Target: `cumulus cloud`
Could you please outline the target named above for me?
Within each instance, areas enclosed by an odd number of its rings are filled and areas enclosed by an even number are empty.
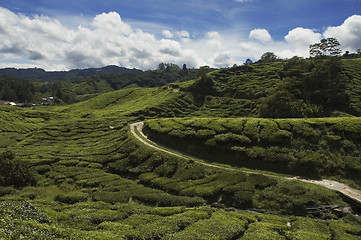
[[[14,67],[19,60],[23,61],[27,59],[23,66],[27,66],[31,63],[36,66],[51,70],[63,70],[63,69],[95,67],[113,64],[144,69],[150,69],[154,68],[162,61],[183,64],[186,60],[187,65],[197,67],[200,61],[198,56],[192,49],[184,49],[179,42],[174,41],[167,39],[158,39],[152,34],[144,32],[141,30],[135,30],[128,24],[123,21],[118,13],[114,12],[100,14],[94,17],[87,27],[79,26],[76,29],[67,27],[57,20],[44,16],[40,16],[36,15],[31,17],[15,14],[7,9],[0,7],[0,36],[2,40],[0,43],[0,65],[3,66],[7,62]],[[189,33],[185,30],[176,32],[177,36],[181,38],[189,38]],[[165,37],[171,38],[174,35],[169,31],[163,31]]]
[[[177,57],[178,56],[180,56],[182,51],[181,46],[179,43],[179,42],[167,39],[163,39],[159,42],[161,42],[160,51],[161,53],[166,54]]]
[[[289,31],[289,32],[285,37],[285,39],[289,47],[288,47],[282,51],[281,51],[280,55],[287,56],[291,55],[291,54],[299,56],[308,56],[309,52],[309,45],[314,43],[319,42],[322,37],[322,34],[314,32],[313,30],[299,27]]]
[[[352,51],[354,51],[361,48],[361,15],[354,15],[347,18],[344,22],[344,23],[339,26],[328,27],[324,33],[325,38],[333,37],[339,40],[342,49]]]
[[[188,67],[198,67],[204,65],[208,65],[212,67],[224,67],[243,63],[247,57],[257,61],[264,52],[273,52],[281,58],[288,58],[295,56],[308,57],[309,44],[317,42],[324,37],[336,37],[343,46],[353,51],[361,47],[361,16],[355,15],[348,18],[339,26],[328,27],[323,34],[310,29],[298,27],[290,30],[283,40],[275,41],[266,29],[254,29],[244,38],[238,33],[210,31],[201,36],[184,30],[162,30],[164,26],[159,30],[160,37],[134,28],[129,24],[123,21],[118,13],[112,12],[99,14],[85,24],[74,27],[67,26],[58,20],[45,16],[28,16],[13,13],[7,9],[0,7],[0,67],[40,67],[50,70],[62,70],[76,68],[98,67],[108,65],[118,65],[131,68],[150,69],[155,69],[160,62],[168,62],[180,65],[186,63]],[[84,23],[85,19],[80,22]]]
[[[227,52],[222,52],[216,55],[212,60],[212,65],[218,68],[219,68],[232,65],[234,63],[230,52],[226,51]]]
[[[248,38],[258,40],[262,42],[268,42],[272,40],[271,36],[267,30],[265,29],[255,29],[251,31]]]
[[[189,38],[190,36],[190,35],[188,31],[183,30],[181,31],[177,31],[176,34],[178,37],[183,38]]]
[[[106,32],[114,32],[118,34],[127,35],[133,32],[130,26],[122,21],[120,16],[118,13],[114,12],[110,12],[108,13],[103,13],[99,15],[96,16],[93,21],[93,26],[96,28]]]
[[[224,40],[218,32],[214,31],[210,32],[207,32],[205,35],[206,38],[204,44],[206,44],[209,48],[210,49],[218,51],[222,49],[224,46]]]
[[[304,47],[304,46],[308,47],[309,45],[314,43],[319,42],[322,37],[323,36],[319,33],[316,33],[312,30],[299,27],[289,31],[289,32],[285,37],[285,39],[288,43]]]
[[[173,38],[174,36],[173,32],[172,34],[171,31],[167,30],[163,30],[162,32],[165,38]]]

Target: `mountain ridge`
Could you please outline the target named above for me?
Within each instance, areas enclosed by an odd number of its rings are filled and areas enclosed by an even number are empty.
[[[88,77],[92,77],[103,74],[110,73],[125,73],[140,72],[144,71],[135,68],[131,69],[114,65],[109,65],[104,67],[98,68],[74,69],[66,71],[47,71],[41,68],[28,68],[24,69],[10,68],[4,68],[0,69],[0,74],[11,77],[27,80],[47,82],[51,81],[62,80],[60,81],[67,80],[77,80],[81,78]]]

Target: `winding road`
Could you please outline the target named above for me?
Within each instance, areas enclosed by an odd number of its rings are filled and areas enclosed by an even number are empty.
[[[131,132],[139,141],[148,146],[156,150],[164,152],[178,157],[187,160],[192,160],[197,163],[205,166],[210,167],[221,169],[229,171],[242,171],[248,173],[256,174],[260,174],[268,176],[275,177],[274,175],[267,174],[263,173],[259,173],[228,167],[221,166],[214,164],[204,162],[196,159],[191,156],[178,153],[173,150],[168,150],[160,146],[154,142],[148,139],[146,135],[142,131],[144,125],[144,121],[130,124],[130,128]],[[295,180],[314,184],[322,186],[335,191],[339,192],[353,201],[357,205],[361,208],[361,191],[350,187],[347,185],[336,181],[324,179],[316,179],[318,180],[297,176],[290,177],[282,177],[289,180]],[[136,130],[138,131],[141,136],[137,134]]]

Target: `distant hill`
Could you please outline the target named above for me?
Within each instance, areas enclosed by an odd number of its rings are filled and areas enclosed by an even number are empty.
[[[76,69],[68,71],[45,71],[44,69],[38,68],[19,69],[13,68],[8,68],[0,69],[0,74],[6,76],[13,77],[21,79],[37,81],[47,82],[59,80],[77,80],[81,78],[88,77],[92,77],[103,74],[114,73],[126,73],[143,72],[138,69],[130,69],[123,67],[116,66],[112,65],[113,66],[108,66],[100,68]]]
[[[163,68],[159,68],[151,71],[143,71],[135,69],[130,69],[113,66],[109,66],[101,68],[97,68],[78,70],[73,70],[66,72],[47,72],[42,69],[1,69],[11,74],[5,74],[0,71],[0,100],[4,100],[18,102],[25,102],[40,103],[44,97],[53,96],[56,98],[53,104],[68,104],[86,100],[99,94],[125,88],[142,87],[156,87],[163,86],[169,83],[188,81],[196,77],[197,69],[181,69],[178,65],[172,64],[162,64]],[[207,72],[212,71],[212,69],[207,69]]]

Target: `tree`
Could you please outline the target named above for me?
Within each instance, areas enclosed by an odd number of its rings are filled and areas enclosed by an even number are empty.
[[[311,44],[309,47],[309,49],[310,57],[314,57],[327,56],[328,54],[331,56],[339,56],[341,53],[342,52],[340,48],[339,49],[340,44],[336,38],[328,38],[326,39],[322,39],[321,38],[320,43]]]
[[[183,71],[187,70],[187,68],[186,64],[183,64],[182,70],[185,70]]]
[[[316,43],[309,46],[309,51],[310,57],[319,57],[325,55],[324,52],[325,52],[324,48],[322,44],[322,42],[320,43]]]
[[[339,49],[340,44],[338,40],[335,38],[327,38],[327,50],[330,54],[332,56],[339,56],[342,52],[340,48]]]
[[[260,59],[259,62],[266,63],[276,62],[278,59],[278,57],[272,52],[267,52],[263,54]]]
[[[160,64],[159,62],[158,69],[159,70],[164,70],[166,67],[165,63],[161,62]]]
[[[198,77],[205,78],[207,73],[210,72],[210,67],[208,66],[201,66],[197,71],[196,76]]]
[[[253,61],[252,60],[248,58],[248,60],[247,58],[244,64],[246,65],[253,64]]]
[[[36,182],[34,177],[31,172],[28,164],[22,161],[15,159],[15,155],[9,151],[0,154],[0,186],[9,186],[20,187],[28,185],[35,184]]]

